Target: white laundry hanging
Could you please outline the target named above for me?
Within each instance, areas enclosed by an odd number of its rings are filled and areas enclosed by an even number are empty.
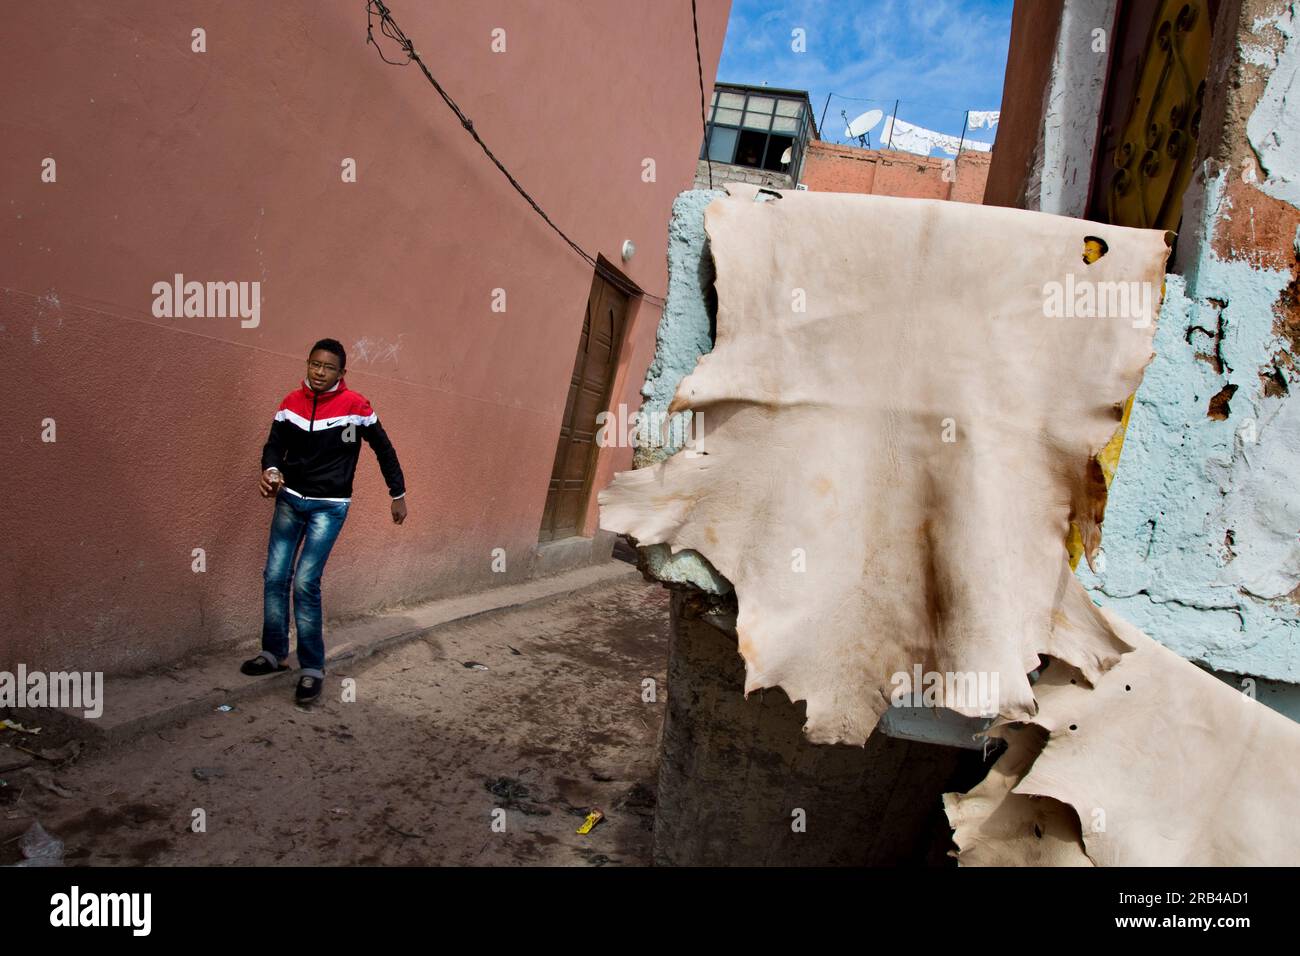
[[[959,148],[986,151],[991,150],[991,144],[976,142],[911,124],[893,117],[886,118],[880,137],[882,146],[927,156],[936,148],[951,155],[956,155]]]

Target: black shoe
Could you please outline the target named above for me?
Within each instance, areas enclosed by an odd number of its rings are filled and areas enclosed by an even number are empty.
[[[287,665],[273,661],[265,655],[260,655],[244,662],[240,668],[241,673],[251,676],[260,676],[290,670]]]
[[[319,698],[324,679],[310,675],[305,675],[299,678],[295,693],[295,698],[298,703],[311,703]]]

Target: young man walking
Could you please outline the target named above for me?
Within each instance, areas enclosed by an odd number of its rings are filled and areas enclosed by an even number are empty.
[[[344,378],[346,352],[335,339],[322,339],[312,347],[303,384],[281,401],[262,454],[261,495],[276,498],[264,575],[264,618],[261,654],[241,665],[242,674],[258,676],[287,670],[290,590],[297,632],[297,650],[301,674],[294,697],[307,704],[320,696],[325,664],[320,584],[324,566],[348,512],[362,438],[372,446],[390,495],[392,520],[400,525],[407,515],[404,479],[395,451],[367,398],[347,388]],[[301,544],[301,553],[294,568],[294,556]]]

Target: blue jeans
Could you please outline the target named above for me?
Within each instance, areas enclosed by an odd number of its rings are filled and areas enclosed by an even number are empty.
[[[282,490],[278,494],[270,531],[267,562],[264,572],[264,615],[262,650],[282,661],[289,655],[289,594],[292,589],[294,618],[296,623],[298,660],[304,674],[324,677],[325,650],[323,641],[320,585],[325,563],[347,515],[350,503],[303,499]],[[302,549],[294,570],[294,559],[300,544]]]

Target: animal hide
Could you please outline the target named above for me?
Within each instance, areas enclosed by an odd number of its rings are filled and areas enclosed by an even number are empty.
[[[1069,568],[1064,542],[1073,520],[1089,554],[1097,547],[1106,486],[1094,457],[1112,437],[1151,353],[1154,323],[1129,317],[1049,316],[1047,282],[1070,288],[1134,282],[1160,288],[1168,247],[1158,231],[1105,226],[1027,211],[940,201],[795,191],[771,199],[749,184],[727,184],[728,196],[706,207],[706,229],[717,268],[717,344],[679,385],[670,410],[705,411],[703,454],[678,454],[652,467],[620,473],[600,495],[602,527],[636,539],[699,551],[734,585],[739,603],[737,635],[746,666],[746,691],[777,686],[807,705],[806,732],[814,742],[863,744],[898,687],[895,677],[914,672],[999,674],[996,712],[1015,719],[1031,718],[1037,709],[1027,677],[1043,654],[1068,661],[1092,683],[1131,646],[1106,624]],[[1082,261],[1085,235],[1100,234],[1110,251],[1091,266]],[[981,708],[948,695],[945,704],[971,716]]]
[[[679,386],[669,411],[707,412],[702,441],[651,467],[620,473],[600,497],[602,527],[650,544],[699,551],[736,588],[738,648],[746,664],[745,692],[774,686],[807,703],[805,731],[813,742],[863,744],[898,692],[918,690],[914,674],[993,675],[993,700],[974,701],[950,680],[933,702],[973,716],[990,704],[1008,748],[979,786],[944,798],[962,864],[1199,865],[1300,862],[1300,831],[1288,819],[1300,790],[1300,727],[1189,663],[1091,600],[1071,570],[1067,537],[1091,560],[1099,543],[1108,475],[1098,455],[1115,467],[1117,426],[1148,362],[1168,246],[1164,234],[1003,208],[864,195],[770,191],[729,183],[726,197],[708,205],[704,219],[717,273],[717,339]],[[1089,264],[1083,258],[1085,237],[1101,238],[1105,254]],[[1035,686],[1026,677],[1050,659]]]

